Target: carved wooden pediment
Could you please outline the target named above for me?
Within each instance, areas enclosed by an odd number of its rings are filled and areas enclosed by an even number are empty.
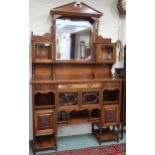
[[[99,11],[89,6],[84,3],[80,2],[82,3],[78,4],[75,2],[73,2],[71,3],[57,7],[53,9],[50,11],[51,15],[56,14],[62,15],[77,16],[92,17],[96,17],[98,18],[102,16],[103,14]]]

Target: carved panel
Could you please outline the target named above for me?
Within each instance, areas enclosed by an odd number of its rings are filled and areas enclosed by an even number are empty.
[[[60,104],[63,105],[76,105],[77,103],[77,93],[73,92],[62,92],[64,93],[60,93]]]
[[[38,116],[38,129],[52,128],[52,124],[50,123],[52,123],[51,116],[49,115],[45,115],[41,116],[42,115]]]
[[[95,104],[99,103],[99,92],[91,91],[89,92],[83,92],[82,95],[82,103],[85,104]]]
[[[51,133],[53,132],[55,127],[54,125],[55,123],[54,124],[55,120],[53,119],[55,119],[53,110],[39,110],[35,112],[35,125],[36,135],[39,135]]]
[[[103,111],[102,116],[103,114],[103,122],[101,122],[105,125],[117,125],[119,123],[118,110],[118,106],[116,105],[109,105],[111,106],[107,105],[109,106],[104,106],[102,113]]]

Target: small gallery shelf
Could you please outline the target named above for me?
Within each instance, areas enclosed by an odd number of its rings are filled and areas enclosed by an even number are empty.
[[[110,104],[115,104],[119,102],[119,90],[117,89],[111,90],[105,89],[103,92],[103,103],[105,104],[112,103]]]
[[[34,97],[35,101],[35,107],[36,109],[49,108],[54,108],[55,106],[55,94],[53,92],[49,92],[45,93],[37,92],[39,93],[36,93]]]
[[[35,150],[41,150],[49,148],[55,148],[56,146],[56,140],[54,135],[48,135],[44,136],[39,136],[35,138],[35,147],[34,145]]]
[[[48,62],[52,62],[52,43],[44,42],[46,43],[36,43],[32,46],[34,46],[33,49],[34,47],[33,54],[33,63],[38,62],[42,62],[43,64],[43,62],[47,63]]]
[[[114,63],[115,61],[115,46],[112,44],[96,44],[96,52],[95,50],[96,56],[96,62],[101,63]]]

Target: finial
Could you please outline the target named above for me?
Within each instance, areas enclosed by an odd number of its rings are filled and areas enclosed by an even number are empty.
[[[76,0],[75,4],[73,5],[76,7],[82,8],[80,7],[82,7],[81,0]]]

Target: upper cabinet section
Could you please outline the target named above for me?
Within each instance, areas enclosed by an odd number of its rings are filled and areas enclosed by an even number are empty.
[[[37,36],[33,35],[33,32],[31,38],[32,36],[32,62],[35,63],[51,63],[52,61],[52,39],[50,34],[46,34],[43,36]]]
[[[58,7],[51,10],[50,12],[52,16],[52,36],[54,45],[53,48],[55,52],[54,59],[55,63],[87,63],[94,62],[93,50],[95,41],[98,34],[98,25],[99,19],[102,15],[102,13],[98,11],[83,3],[80,3],[74,2],[69,4]]]
[[[111,44],[111,39],[105,39],[100,36],[98,36],[98,37],[95,44],[95,62],[98,63],[115,63],[116,55],[116,44],[112,43]]]
[[[32,34],[32,63],[37,64],[68,63],[74,63],[72,64],[80,63],[82,64],[87,63],[87,64],[91,63],[93,64],[98,63],[111,64],[115,62],[115,44],[111,43],[111,39],[105,39],[98,35],[98,31],[99,19],[103,14],[95,9],[83,3],[74,2],[53,9],[49,12],[52,16],[52,25],[50,34],[46,34],[42,36],[37,36]]]

